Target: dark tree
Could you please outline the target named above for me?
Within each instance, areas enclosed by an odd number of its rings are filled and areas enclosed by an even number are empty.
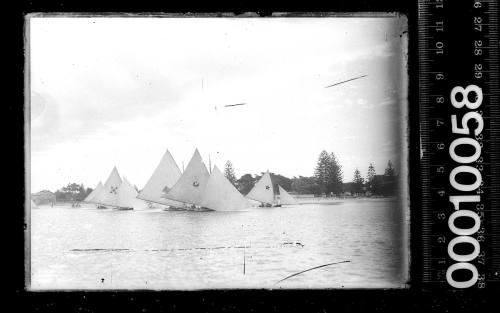
[[[330,153],[329,157],[330,161],[327,168],[328,170],[328,175],[329,181],[327,187],[327,191],[329,192],[333,192],[334,194],[338,194],[342,192],[343,173],[342,172],[341,167],[334,153]]]
[[[68,183],[68,185],[55,192],[56,196],[56,199],[62,200],[77,201],[82,201],[86,196],[88,188],[86,190],[83,184],[69,183]]]
[[[352,187],[352,193],[355,194],[359,194],[362,192],[363,188],[364,180],[361,175],[360,171],[356,168],[354,172],[353,182]]]
[[[333,153],[328,154],[324,149],[319,155],[317,164],[314,173],[314,177],[316,178],[317,182],[322,189],[322,192],[331,193],[331,192],[337,194],[342,192],[342,186],[343,174],[339,163]]]
[[[244,175],[240,177],[241,178],[237,180],[237,187],[240,192],[245,195],[248,194],[255,184],[256,180],[253,178],[251,174],[244,174]]]
[[[373,192],[373,188],[374,188],[373,184],[376,172],[375,173],[375,168],[373,164],[374,163],[370,163],[367,174],[366,183],[367,189],[371,192]]]
[[[309,194],[320,195],[323,191],[322,192],[322,187],[318,184],[317,179],[314,177],[307,177],[299,176],[299,178],[294,178],[292,179],[291,190],[300,194]]]
[[[228,160],[225,164],[224,171],[224,175],[235,187],[236,185],[237,180],[236,178],[232,163]]]
[[[288,191],[291,191],[292,180],[290,178],[283,176],[279,174],[270,173],[271,179],[275,193],[277,193],[278,189],[278,185],[279,185],[283,188]]]
[[[319,155],[316,167],[314,171],[314,176],[316,179],[318,184],[321,188],[322,193],[327,191],[327,186],[329,182],[328,173],[328,169],[330,162],[330,157],[327,151],[323,150]]]

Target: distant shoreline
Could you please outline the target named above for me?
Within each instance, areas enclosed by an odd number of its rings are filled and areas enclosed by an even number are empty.
[[[394,196],[389,196],[385,197],[381,196],[361,196],[355,197],[351,196],[341,197],[312,197],[308,196],[304,197],[297,196],[293,196],[299,204],[338,204],[346,200],[394,200],[398,198]],[[66,201],[58,201],[52,206],[49,204],[42,204],[38,207],[72,207],[72,202]],[[90,208],[96,206],[95,204],[83,202],[78,202],[82,208]]]

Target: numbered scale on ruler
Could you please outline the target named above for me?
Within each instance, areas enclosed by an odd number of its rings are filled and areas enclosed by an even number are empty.
[[[419,1],[418,26],[419,96],[421,197],[421,256],[422,260],[421,281],[423,288],[478,289],[499,287],[500,279],[500,249],[499,166],[498,46],[498,3],[494,1],[471,0],[467,1],[434,1]]]

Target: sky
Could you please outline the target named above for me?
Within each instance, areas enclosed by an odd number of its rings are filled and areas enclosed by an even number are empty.
[[[180,168],[186,166],[197,147],[208,166],[208,159],[222,169],[226,161],[230,160],[238,177],[246,173],[259,174],[266,170],[289,177],[312,176],[320,152],[324,149],[335,154],[343,170],[345,182],[351,181],[357,167],[365,177],[370,161],[374,164],[378,174],[382,174],[389,160],[399,169],[406,166],[401,152],[406,146],[407,74],[406,51],[406,17],[394,15],[383,17],[258,18],[44,17],[30,17],[27,40],[29,94],[26,105],[30,113],[28,145],[31,192],[47,189],[54,191],[73,181],[92,188],[100,181],[104,182],[114,166],[132,183],[142,189],[166,150],[170,151]],[[362,75],[366,77],[328,88],[327,86]],[[235,103],[247,103],[240,106],[224,107]]]

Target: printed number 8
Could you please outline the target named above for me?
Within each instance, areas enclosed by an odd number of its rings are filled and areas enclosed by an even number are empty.
[[[474,109],[478,108],[481,104],[483,99],[482,89],[475,85],[470,85],[465,88],[457,86],[452,89],[450,97],[452,105],[456,108],[461,108],[465,105],[468,109]],[[472,91],[476,93],[477,97],[474,102],[469,102],[468,98],[468,94]],[[461,93],[463,98],[461,101],[457,101],[455,97],[457,93]]]

